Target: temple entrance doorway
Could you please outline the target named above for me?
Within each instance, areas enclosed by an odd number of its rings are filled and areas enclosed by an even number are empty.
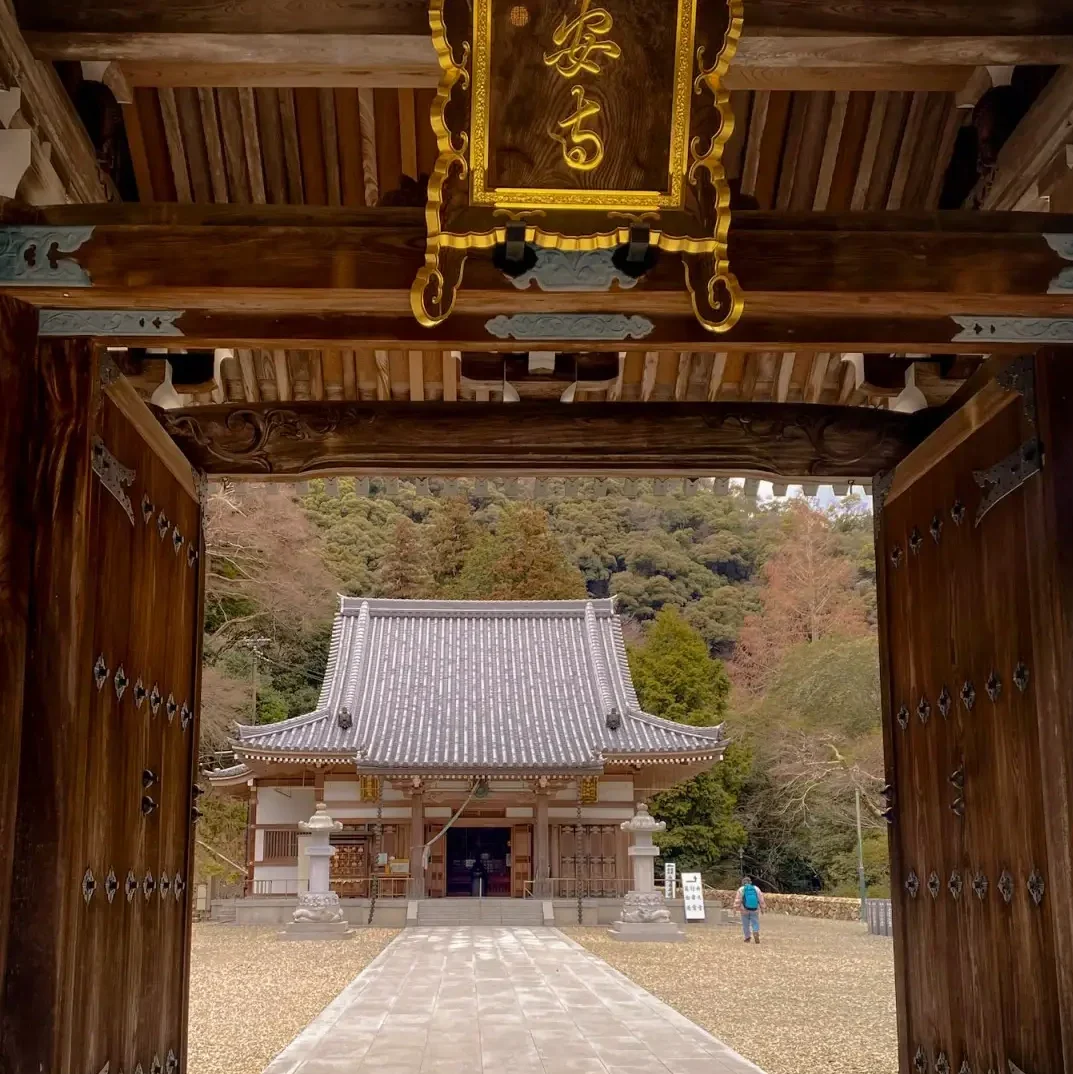
[[[511,827],[451,827],[446,834],[446,894],[450,897],[509,897],[512,893],[511,870]]]

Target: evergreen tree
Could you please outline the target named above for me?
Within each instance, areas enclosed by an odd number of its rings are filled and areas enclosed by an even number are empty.
[[[433,584],[426,548],[418,527],[407,516],[396,519],[391,540],[384,552],[376,576],[377,594],[384,597],[415,599],[427,598],[431,595]]]
[[[730,684],[722,662],[712,659],[702,636],[686,622],[675,608],[667,607],[660,612],[646,634],[644,645],[629,649],[630,667],[642,706],[645,710],[668,719],[697,726],[709,726],[721,722],[727,711]]]
[[[476,545],[478,532],[468,500],[460,498],[450,498],[434,515],[428,529],[428,545],[434,552],[431,570],[438,597],[449,598],[454,596],[453,589],[464,566],[467,556]]]
[[[496,530],[483,536],[465,558],[464,566],[454,587],[454,596],[463,599],[526,600],[584,598],[586,594],[584,579],[577,567],[570,563],[550,529],[548,515],[539,506],[511,504],[503,510]]]

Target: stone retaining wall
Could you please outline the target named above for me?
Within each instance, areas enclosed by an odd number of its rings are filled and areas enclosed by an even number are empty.
[[[767,911],[802,916],[835,920],[855,921],[860,919],[860,901],[854,898],[834,897],[814,895],[769,893],[765,891],[764,896]],[[705,898],[727,908],[733,908],[735,891],[706,889]]]

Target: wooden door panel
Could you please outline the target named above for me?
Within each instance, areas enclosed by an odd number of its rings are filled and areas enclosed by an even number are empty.
[[[512,896],[516,898],[524,897],[525,891],[525,885],[532,877],[532,825],[513,825],[511,835],[511,880]]]
[[[979,427],[882,507],[877,549],[884,665],[886,769],[893,793],[892,866],[902,1071],[961,1070],[1007,1070],[1010,1060],[1028,1072],[1062,1071],[1062,1016],[1056,978],[1054,920],[1046,899],[1035,898],[1030,886],[1049,873],[1045,797],[1042,789],[1038,710],[1031,669],[1039,665],[1040,634],[1034,628],[1031,594],[1031,556],[1049,554],[1033,506],[1031,479],[978,517],[984,494],[977,476],[1020,448],[1036,429],[1020,396],[1011,396]]]
[[[445,858],[446,836],[437,840],[430,848],[429,865],[426,874],[426,893],[428,897],[445,897]],[[429,842],[442,831],[443,825],[438,823],[430,823],[425,826],[425,841]]]

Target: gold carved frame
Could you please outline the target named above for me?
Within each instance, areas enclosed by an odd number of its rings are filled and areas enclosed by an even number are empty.
[[[721,49],[711,67],[704,66],[704,48],[693,49],[697,6],[705,0],[678,0],[673,108],[670,141],[668,191],[580,191],[516,188],[487,189],[485,180],[488,168],[490,51],[492,0],[474,0],[473,41],[462,41],[457,61],[444,24],[444,0],[430,0],[430,30],[442,73],[430,118],[437,141],[438,157],[429,179],[426,209],[427,239],[425,262],[411,287],[411,308],[418,322],[429,329],[440,324],[452,313],[468,250],[489,249],[506,241],[508,224],[525,223],[525,242],[569,252],[611,249],[630,241],[631,226],[642,222],[650,227],[650,243],[667,252],[684,255],[685,281],[696,317],[706,330],[717,333],[729,331],[743,313],[744,299],[735,276],[730,272],[727,250],[730,215],[730,194],[721,155],[733,132],[735,122],[729,94],[721,85],[739,44],[743,23],[743,0],[726,0],[730,16]],[[660,210],[683,211],[686,183],[695,184],[700,170],[707,169],[715,192],[716,224],[711,236],[698,237],[663,229],[658,219]],[[444,186],[454,169],[470,186],[470,205],[485,208],[504,222],[481,231],[452,231],[443,229]],[[622,223],[583,235],[546,229],[523,219],[549,209],[604,212],[624,218]],[[690,140],[691,96],[711,92],[721,125],[706,148],[696,136]],[[715,308],[718,288],[725,287],[729,299],[726,314],[718,321],[707,318],[699,306],[689,258],[710,258],[711,273],[705,284],[706,309]],[[471,90],[470,131],[455,134],[447,127],[446,112],[456,86]],[[452,280],[444,279],[443,251],[460,253]]]

